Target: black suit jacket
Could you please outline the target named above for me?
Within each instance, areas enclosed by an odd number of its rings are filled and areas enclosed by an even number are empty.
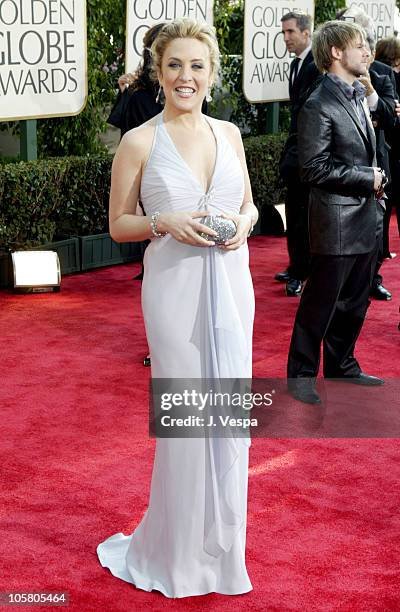
[[[289,135],[282,153],[279,166],[280,176],[285,184],[289,185],[299,181],[298,170],[297,127],[298,115],[302,106],[307,98],[310,91],[321,76],[313,60],[312,52],[310,51],[304,59],[293,85],[289,77],[289,85],[290,107],[291,117],[289,131]],[[291,67],[293,66],[293,61]]]
[[[390,177],[389,152],[390,148],[386,141],[385,135],[390,135],[393,130],[395,123],[395,93],[390,78],[386,75],[380,75],[371,69],[369,72],[372,85],[379,97],[377,109],[371,113],[372,119],[376,126],[374,127],[376,139],[376,152],[378,165],[384,169],[389,179]]]
[[[392,159],[400,160],[400,119],[397,119],[395,126],[395,128],[392,132],[389,141],[392,148],[391,155]],[[396,98],[400,100],[400,73],[395,72],[396,89],[397,93]]]
[[[309,228],[311,252],[329,255],[355,255],[372,251],[376,245],[377,205],[374,195],[374,172],[372,166],[376,165],[375,146],[375,136],[368,112],[366,113],[367,125],[367,134],[363,129],[356,111],[337,85],[326,75],[321,83],[304,104],[299,114],[298,129],[298,147],[301,179],[310,186]]]
[[[291,120],[289,133],[297,133],[297,122],[298,114],[304,102],[307,98],[309,89],[320,75],[320,74],[313,60],[312,52],[310,50],[302,63],[296,78],[292,84],[289,78],[289,94],[291,109]]]
[[[394,91],[396,91],[396,83],[395,74],[392,68],[384,63],[377,60],[376,60],[370,65],[370,70],[372,70],[376,73],[380,75],[384,75],[389,77],[390,80],[393,87]]]
[[[128,89],[128,96],[129,96],[125,114],[121,128],[121,135],[128,131],[141,125],[158,114],[163,110],[163,105],[156,101],[157,92],[144,89],[139,89],[131,93]]]
[[[391,151],[390,155],[392,159],[400,160],[400,122],[398,119],[395,123],[395,127],[385,133],[386,140],[391,147]],[[400,100],[400,73],[395,73],[392,68],[380,62],[375,61],[370,67],[374,69],[376,63],[378,65],[378,69],[382,69],[382,74],[386,74],[391,80],[392,84],[394,83],[395,98]]]
[[[396,98],[399,99],[400,97],[400,74],[399,72],[395,72],[394,74],[396,87],[395,90],[395,92],[397,92]]]

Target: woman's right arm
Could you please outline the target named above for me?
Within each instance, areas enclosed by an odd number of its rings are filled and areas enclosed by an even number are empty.
[[[117,242],[140,241],[145,240],[153,236],[150,225],[150,221],[148,217],[136,215],[136,208],[139,197],[142,169],[149,155],[151,146],[151,139],[146,137],[147,130],[135,130],[123,137],[115,155],[112,167],[109,213],[109,227],[112,238]]]

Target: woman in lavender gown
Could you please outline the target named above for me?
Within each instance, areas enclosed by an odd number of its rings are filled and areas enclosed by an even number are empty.
[[[155,76],[164,90],[165,106],[162,113],[123,137],[113,164],[110,210],[110,230],[114,239],[120,242],[153,238],[145,254],[142,302],[153,378],[186,379],[252,378],[252,332],[254,312],[254,296],[249,267],[247,237],[257,219],[257,210],[253,203],[240,131],[232,124],[207,117],[201,113],[202,104],[217,75],[219,53],[214,31],[210,26],[185,19],[165,24],[152,47]],[[100,562],[116,576],[147,591],[157,590],[169,597],[184,597],[215,592],[232,596],[252,590],[245,563],[248,458],[249,440],[241,438],[157,438],[149,505],[141,522],[132,535],[115,534],[100,544],[97,549]],[[200,221],[207,214],[223,214],[236,223],[236,235],[220,246],[214,242],[215,233]],[[134,215],[139,196],[146,213],[144,217]]]

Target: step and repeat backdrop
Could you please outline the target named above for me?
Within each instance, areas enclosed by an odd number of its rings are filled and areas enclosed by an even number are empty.
[[[213,0],[127,0],[127,7],[126,40],[126,70],[131,71],[135,69],[141,57],[143,46],[143,38],[147,29],[158,23],[162,22],[171,21],[177,18],[186,17],[201,22],[206,22],[213,25]]]
[[[289,54],[286,48],[281,30],[281,17],[290,11],[306,13],[314,17],[314,0],[245,0],[245,12],[243,58],[243,93],[249,102],[262,102],[285,101],[289,99],[288,84],[290,63],[295,56]],[[347,0],[347,7],[355,5],[363,9],[374,21],[377,37],[381,38],[393,35],[396,10],[395,0]]]
[[[305,13],[314,16],[314,0],[267,0],[246,0],[245,9],[243,59],[243,92],[248,102],[259,102],[282,101],[289,99],[288,84],[290,63],[293,58],[286,49],[281,28],[281,17],[292,11]]]
[[[73,115],[80,113],[84,107],[87,95],[87,77],[86,0],[0,0],[0,120],[11,120]]]
[[[376,33],[378,39],[388,37],[393,35],[395,19],[398,12],[396,5],[395,0],[347,0],[346,5],[349,9],[354,5],[364,10],[374,21]]]
[[[83,110],[87,97],[87,45],[86,0],[0,0],[0,121],[75,115]],[[243,62],[243,94],[249,102],[267,102],[288,100],[288,82],[290,61],[294,58],[286,50],[281,29],[281,16],[290,11],[301,11],[314,16],[314,0],[245,0]],[[127,0],[126,43],[126,71],[134,71],[141,57],[144,32],[151,26],[162,21],[170,21],[178,17],[186,17],[213,24],[213,0]],[[347,0],[347,6],[357,5],[369,14],[374,21],[378,38],[392,35],[396,12],[395,0]]]

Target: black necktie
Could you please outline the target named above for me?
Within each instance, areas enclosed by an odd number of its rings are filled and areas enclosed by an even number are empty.
[[[293,61],[291,65],[291,84],[293,85],[297,77],[299,68],[300,60],[301,62],[300,58],[296,57]]]

